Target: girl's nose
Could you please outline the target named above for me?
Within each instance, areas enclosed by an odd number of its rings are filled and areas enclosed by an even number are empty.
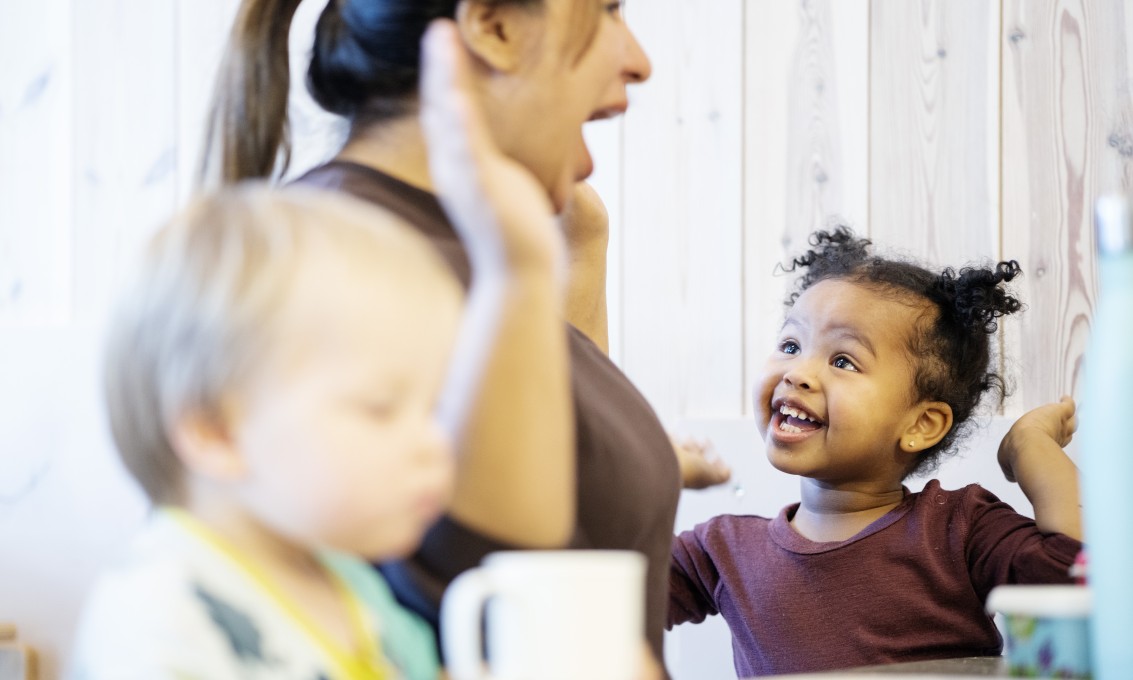
[[[783,381],[797,389],[806,390],[812,389],[815,384],[815,379],[805,364],[793,367],[783,375]]]

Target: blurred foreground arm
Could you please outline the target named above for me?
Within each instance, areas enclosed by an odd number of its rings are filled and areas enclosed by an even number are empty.
[[[459,455],[456,491],[449,515],[464,525],[498,541],[525,547],[553,547],[565,544],[574,528],[576,463],[566,335],[563,323],[563,244],[546,191],[524,167],[502,154],[491,137],[471,84],[469,58],[453,22],[435,21],[423,39],[423,65],[420,92],[420,115],[428,146],[430,170],[439,198],[468,251],[473,273],[461,332],[440,406],[440,417],[457,439]]]

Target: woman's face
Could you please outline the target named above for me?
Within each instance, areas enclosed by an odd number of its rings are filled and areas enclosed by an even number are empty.
[[[594,167],[581,132],[585,122],[623,114],[628,105],[627,84],[646,81],[652,71],[649,60],[623,20],[620,2],[607,0],[544,0],[542,5],[522,11],[525,19],[515,24],[524,35],[514,36],[522,46],[522,57],[513,72],[492,75],[487,105],[496,138],[505,152],[527,166],[546,187],[557,210],[562,210],[574,184],[590,175]]]

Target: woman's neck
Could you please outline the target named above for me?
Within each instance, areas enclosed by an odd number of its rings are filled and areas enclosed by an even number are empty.
[[[905,492],[899,482],[895,485],[879,485],[875,488],[865,487],[858,489],[835,488],[809,478],[802,478],[801,483],[801,499],[799,507],[790,522],[793,529],[801,535],[815,542],[835,542],[849,539],[886,514],[902,502]]]
[[[395,119],[367,125],[356,125],[351,131],[346,143],[336,156],[335,160],[347,161],[375,168],[403,182],[427,191],[432,191],[432,180],[429,172],[427,150],[422,130],[416,114],[407,114]]]

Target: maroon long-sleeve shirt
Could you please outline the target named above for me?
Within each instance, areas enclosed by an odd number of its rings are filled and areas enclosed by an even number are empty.
[[[901,504],[857,535],[843,542],[815,543],[799,535],[788,524],[798,505],[788,506],[774,518],[722,515],[677,536],[673,541],[668,625],[703,621],[707,615],[722,614],[732,632],[735,669],[740,677],[822,670],[905,661],[1000,654],[1003,644],[991,618],[984,611],[985,598],[993,586],[1010,583],[1069,583],[1068,570],[1082,545],[1066,535],[1041,533],[1030,518],[1024,517],[977,484],[955,491],[943,490],[934,479],[920,493],[907,493]]]

